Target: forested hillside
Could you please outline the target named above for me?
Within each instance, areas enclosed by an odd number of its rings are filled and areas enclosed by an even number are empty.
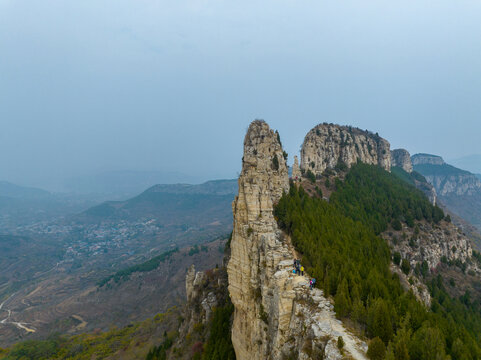
[[[452,359],[475,359],[481,357],[481,317],[477,301],[470,299],[452,299],[445,293],[442,277],[434,277],[429,284],[433,297],[431,309],[427,308],[417,300],[413,294],[404,290],[397,275],[390,273],[391,256],[389,246],[378,234],[390,227],[397,227],[402,222],[414,227],[417,221],[440,222],[444,216],[442,210],[431,205],[421,192],[397,177],[375,166],[356,164],[350,171],[343,182],[337,181],[329,203],[316,197],[309,196],[301,187],[291,186],[289,193],[283,196],[275,210],[279,225],[291,236],[293,243],[302,256],[307,272],[318,280],[317,285],[334,298],[336,311],[339,317],[352,320],[360,332],[372,339],[371,346],[390,359],[443,359],[450,355]]]

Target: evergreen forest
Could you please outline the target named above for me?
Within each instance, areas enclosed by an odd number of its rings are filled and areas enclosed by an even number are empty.
[[[400,221],[412,227],[417,219],[436,223],[442,221],[444,215],[441,209],[431,205],[423,193],[398,177],[372,165],[358,164],[351,168],[344,181],[336,180],[336,191],[331,194],[330,202],[311,196],[300,186],[291,185],[289,192],[282,197],[275,209],[275,215],[281,228],[291,236],[294,245],[301,254],[303,263],[308,273],[317,280],[316,285],[335,299],[335,311],[339,317],[353,322],[360,332],[372,340],[371,358],[402,359],[463,359],[481,359],[481,314],[478,306],[469,299],[453,299],[446,293],[441,276],[435,277],[428,283],[433,297],[431,309],[427,308],[416,299],[413,293],[404,290],[397,275],[390,272],[391,253],[388,244],[379,234]]]

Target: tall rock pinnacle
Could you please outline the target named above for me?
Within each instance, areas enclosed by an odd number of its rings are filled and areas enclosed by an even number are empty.
[[[244,140],[244,153],[241,173],[238,181],[239,192],[233,203],[234,222],[231,244],[231,256],[227,267],[230,297],[234,306],[234,318],[232,326],[232,340],[237,360],[282,360],[293,356],[300,359],[317,358],[322,351],[325,359],[338,359],[342,357],[337,346],[337,337],[342,335],[346,342],[346,351],[355,359],[365,359],[364,352],[365,345],[346,331],[335,317],[332,306],[319,289],[310,290],[306,277],[293,274],[293,261],[295,254],[289,239],[278,227],[273,214],[274,206],[289,188],[288,170],[279,137],[264,121],[256,120],[250,125]]]
[[[237,359],[252,359],[249,354],[256,353],[261,359],[259,341],[264,338],[262,322],[257,316],[263,304],[255,302],[261,295],[261,289],[273,274],[278,259],[269,257],[267,250],[273,246],[282,246],[278,244],[277,235],[279,231],[273,215],[273,206],[282,196],[283,191],[287,191],[289,186],[288,171],[282,148],[277,134],[264,121],[256,120],[250,125],[244,140],[244,151],[242,171],[238,181],[239,187],[238,195],[233,204],[234,224],[231,245],[231,258],[228,265],[229,285],[229,290],[235,309],[233,328],[233,343],[236,351]],[[288,257],[288,250],[284,249],[285,256]]]

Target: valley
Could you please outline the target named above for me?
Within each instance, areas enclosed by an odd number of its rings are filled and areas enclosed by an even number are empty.
[[[231,181],[219,181],[213,186],[209,183],[202,185],[164,185],[155,187],[131,199],[121,202],[106,202],[76,214],[52,215],[46,220],[43,216],[31,218],[31,222],[15,222],[15,226],[3,228],[0,237],[0,297],[2,304],[0,311],[0,347],[25,339],[44,338],[54,331],[73,333],[95,329],[103,329],[145,319],[182,302],[186,269],[194,262],[201,270],[222,264],[223,247],[231,227],[231,202],[235,193]],[[172,249],[180,249],[173,256],[174,265],[165,264],[154,272],[133,274],[127,281],[99,288],[98,284],[101,280],[118,271],[149,260]]]

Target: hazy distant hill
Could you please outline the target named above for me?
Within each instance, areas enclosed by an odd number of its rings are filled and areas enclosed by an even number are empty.
[[[83,194],[90,194],[95,193],[99,194],[122,195],[133,196],[156,184],[192,183],[196,184],[202,182],[201,178],[186,175],[175,172],[149,171],[127,171],[112,171],[88,176],[84,176],[72,178],[65,181],[64,187],[65,191]]]
[[[237,194],[237,190],[238,186],[236,178],[232,180],[216,180],[208,181],[204,183],[198,185],[184,184],[160,185],[156,185],[149,189],[150,191],[155,192],[176,193],[181,194],[198,194],[221,195],[233,195]]]
[[[236,193],[237,180],[216,180],[197,185],[180,184],[170,185],[155,185],[137,196],[125,201],[110,201],[91,208],[80,215],[75,219],[88,222],[117,221],[121,220],[132,221],[155,219],[158,224],[165,225],[181,224],[186,227],[197,226],[204,226],[212,224],[230,226],[232,213],[231,204]]]
[[[25,199],[33,199],[46,198],[52,195],[49,192],[41,189],[30,187],[21,186],[5,181],[0,181],[0,197],[20,198]]]
[[[474,155],[470,155],[455,159],[450,160],[449,162],[455,166],[459,168],[465,169],[473,173],[481,173],[481,155],[479,154],[472,154]]]
[[[105,200],[105,197],[97,196],[71,194],[53,193],[37,188],[20,186],[6,181],[0,181],[0,234],[15,232],[19,226],[23,226],[41,221],[51,221],[59,217],[70,215],[80,212]]]
[[[473,174],[468,171],[455,167],[444,162],[441,157],[432,155],[422,154],[420,155],[413,155],[413,159],[414,169],[425,177],[434,187],[440,200],[444,204],[452,211],[472,224],[481,230],[481,181],[478,175]]]

